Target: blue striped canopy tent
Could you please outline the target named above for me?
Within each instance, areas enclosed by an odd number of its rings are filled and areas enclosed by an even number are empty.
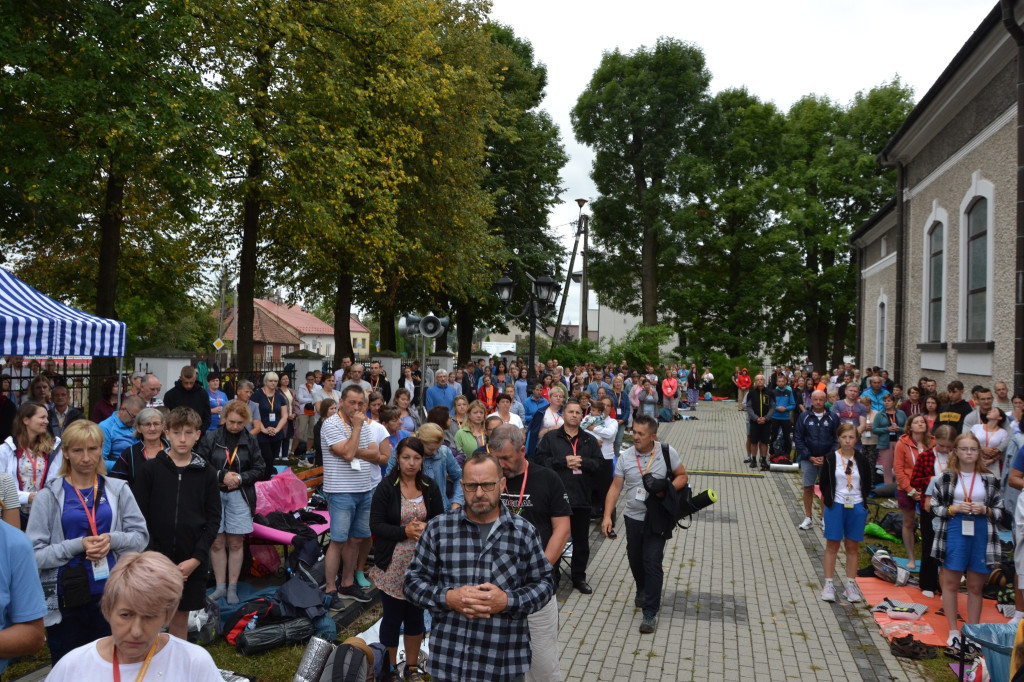
[[[0,355],[59,356],[79,355],[83,356],[124,357],[126,342],[126,323],[88,314],[51,299],[28,285],[4,269],[0,267]]]

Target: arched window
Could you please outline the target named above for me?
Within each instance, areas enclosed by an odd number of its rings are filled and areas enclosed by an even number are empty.
[[[980,198],[972,204],[967,216],[966,292],[966,330],[965,341],[985,341],[987,324],[987,296],[988,218],[988,201],[984,198]]]
[[[927,292],[927,341],[934,343],[940,342],[942,338],[943,279],[944,275],[944,228],[942,222],[937,222],[932,227],[928,235],[928,261]]]

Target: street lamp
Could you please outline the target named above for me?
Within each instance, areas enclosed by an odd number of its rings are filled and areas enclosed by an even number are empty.
[[[514,319],[529,318],[529,339],[528,384],[536,380],[536,334],[537,322],[542,310],[549,310],[553,308],[558,296],[557,282],[551,276],[544,274],[535,278],[526,274],[532,285],[527,305],[521,313],[517,315],[510,312],[509,307],[515,286],[514,281],[507,276],[501,277],[495,284],[496,293],[504,308],[507,315]]]

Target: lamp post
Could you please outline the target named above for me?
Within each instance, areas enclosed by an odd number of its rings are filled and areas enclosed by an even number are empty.
[[[532,286],[527,304],[523,311],[518,315],[511,313],[508,306],[511,301],[515,285],[512,279],[506,276],[501,277],[495,284],[497,294],[508,316],[514,319],[520,319],[527,318],[529,322],[529,339],[528,384],[536,380],[536,335],[537,321],[540,315],[542,305],[544,310],[552,309],[558,295],[557,283],[553,278],[546,274],[535,278],[527,274]]]
[[[568,271],[571,275],[573,271],[576,255],[579,245],[580,237],[583,233],[583,221],[584,217],[582,213],[583,206],[587,203],[586,199],[579,198],[575,200],[579,208],[579,213],[577,223],[577,229]],[[553,351],[558,342],[558,338],[561,332],[562,323],[564,316],[565,306],[569,290],[570,278],[567,276],[560,307],[552,339],[551,350]]]

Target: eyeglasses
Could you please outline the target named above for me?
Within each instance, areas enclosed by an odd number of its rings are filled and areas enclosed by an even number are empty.
[[[134,423],[135,420],[138,413],[138,412],[134,413],[134,414],[126,407],[125,407],[121,409],[130,417],[129,424]]]
[[[467,493],[475,493],[478,489],[482,489],[485,492],[493,492],[498,484],[499,483],[494,481],[486,482],[468,482],[463,481],[462,484]]]

